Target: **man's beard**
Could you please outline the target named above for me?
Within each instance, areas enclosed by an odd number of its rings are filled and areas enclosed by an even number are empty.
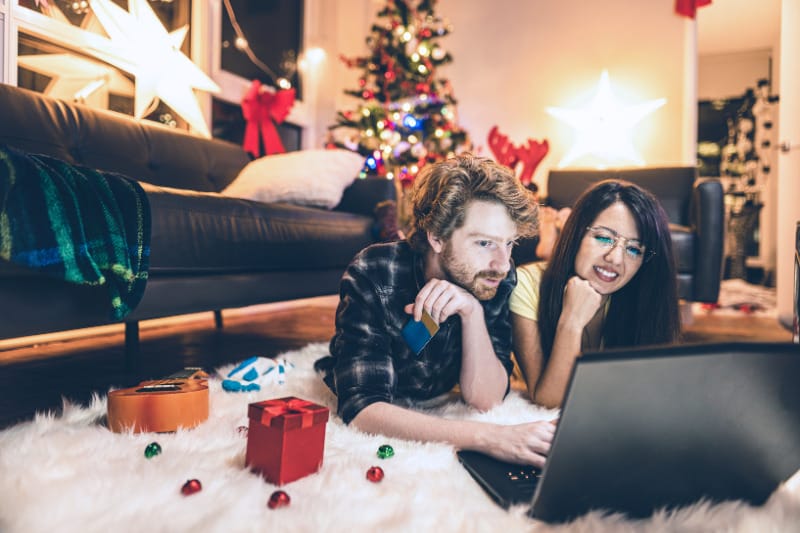
[[[499,286],[489,286],[481,284],[481,279],[485,278],[498,279],[504,279],[508,273],[491,270],[485,270],[475,273],[465,264],[461,262],[456,258],[450,243],[448,241],[443,248],[441,267],[448,279],[447,280],[465,289],[479,300],[483,301],[490,300],[496,295]]]

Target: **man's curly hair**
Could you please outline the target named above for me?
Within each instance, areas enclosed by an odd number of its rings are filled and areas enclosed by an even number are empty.
[[[426,252],[429,246],[427,232],[445,240],[449,239],[455,230],[463,226],[468,205],[475,200],[495,202],[505,206],[510,217],[516,224],[519,238],[535,236],[538,230],[538,208],[532,193],[519,182],[512,170],[490,159],[464,154],[423,168],[415,181],[412,191],[412,202],[413,208],[408,239],[415,251]]]

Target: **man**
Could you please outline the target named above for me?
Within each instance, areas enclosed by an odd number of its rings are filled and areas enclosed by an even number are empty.
[[[500,404],[509,389],[509,376],[513,366],[511,359],[511,328],[507,299],[517,280],[510,254],[516,239],[536,232],[537,207],[510,170],[488,159],[462,156],[425,167],[415,182],[412,199],[413,211],[410,233],[405,241],[369,246],[355,257],[342,278],[335,334],[330,345],[331,356],[319,360],[316,365],[330,388],[338,395],[338,415],[362,431],[411,440],[447,442],[461,449],[477,450],[503,460],[542,466],[553,434],[553,424],[544,422],[507,426],[479,422],[443,419],[415,411],[411,407],[446,394],[458,383],[464,401],[482,412]],[[441,328],[418,354],[409,347],[400,331],[410,319],[421,320],[424,309]]]

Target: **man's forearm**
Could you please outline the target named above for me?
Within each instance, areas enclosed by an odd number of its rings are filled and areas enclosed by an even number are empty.
[[[474,407],[480,410],[487,410],[502,402],[503,398],[508,387],[508,374],[496,355],[483,318],[483,313],[471,320],[462,322],[462,366],[460,378],[460,386],[464,400]]]
[[[378,402],[368,406],[361,411],[351,423],[355,427],[364,432],[409,440],[442,442],[450,444],[459,449],[465,449],[486,450],[489,445],[489,440],[485,436],[487,432],[493,425],[480,422],[444,419],[394,405],[384,402]]]
[[[550,421],[532,422],[514,425],[501,425],[485,422],[447,419],[429,415],[382,402],[370,405],[362,410],[351,423],[363,432],[383,435],[388,437],[414,441],[447,443],[458,449],[479,451],[505,461],[542,466],[552,438],[554,427]]]

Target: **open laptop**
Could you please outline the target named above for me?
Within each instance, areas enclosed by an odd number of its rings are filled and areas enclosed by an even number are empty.
[[[760,506],[779,485],[800,469],[800,345],[789,343],[730,343],[681,345],[585,353],[574,368],[548,458],[542,471],[502,462],[477,452],[462,451],[457,455],[464,466],[496,501],[505,507],[528,502],[531,516],[550,522],[563,522],[597,509],[622,512],[631,517],[647,517],[660,507],[674,508],[705,499],[712,501],[743,500]]]

